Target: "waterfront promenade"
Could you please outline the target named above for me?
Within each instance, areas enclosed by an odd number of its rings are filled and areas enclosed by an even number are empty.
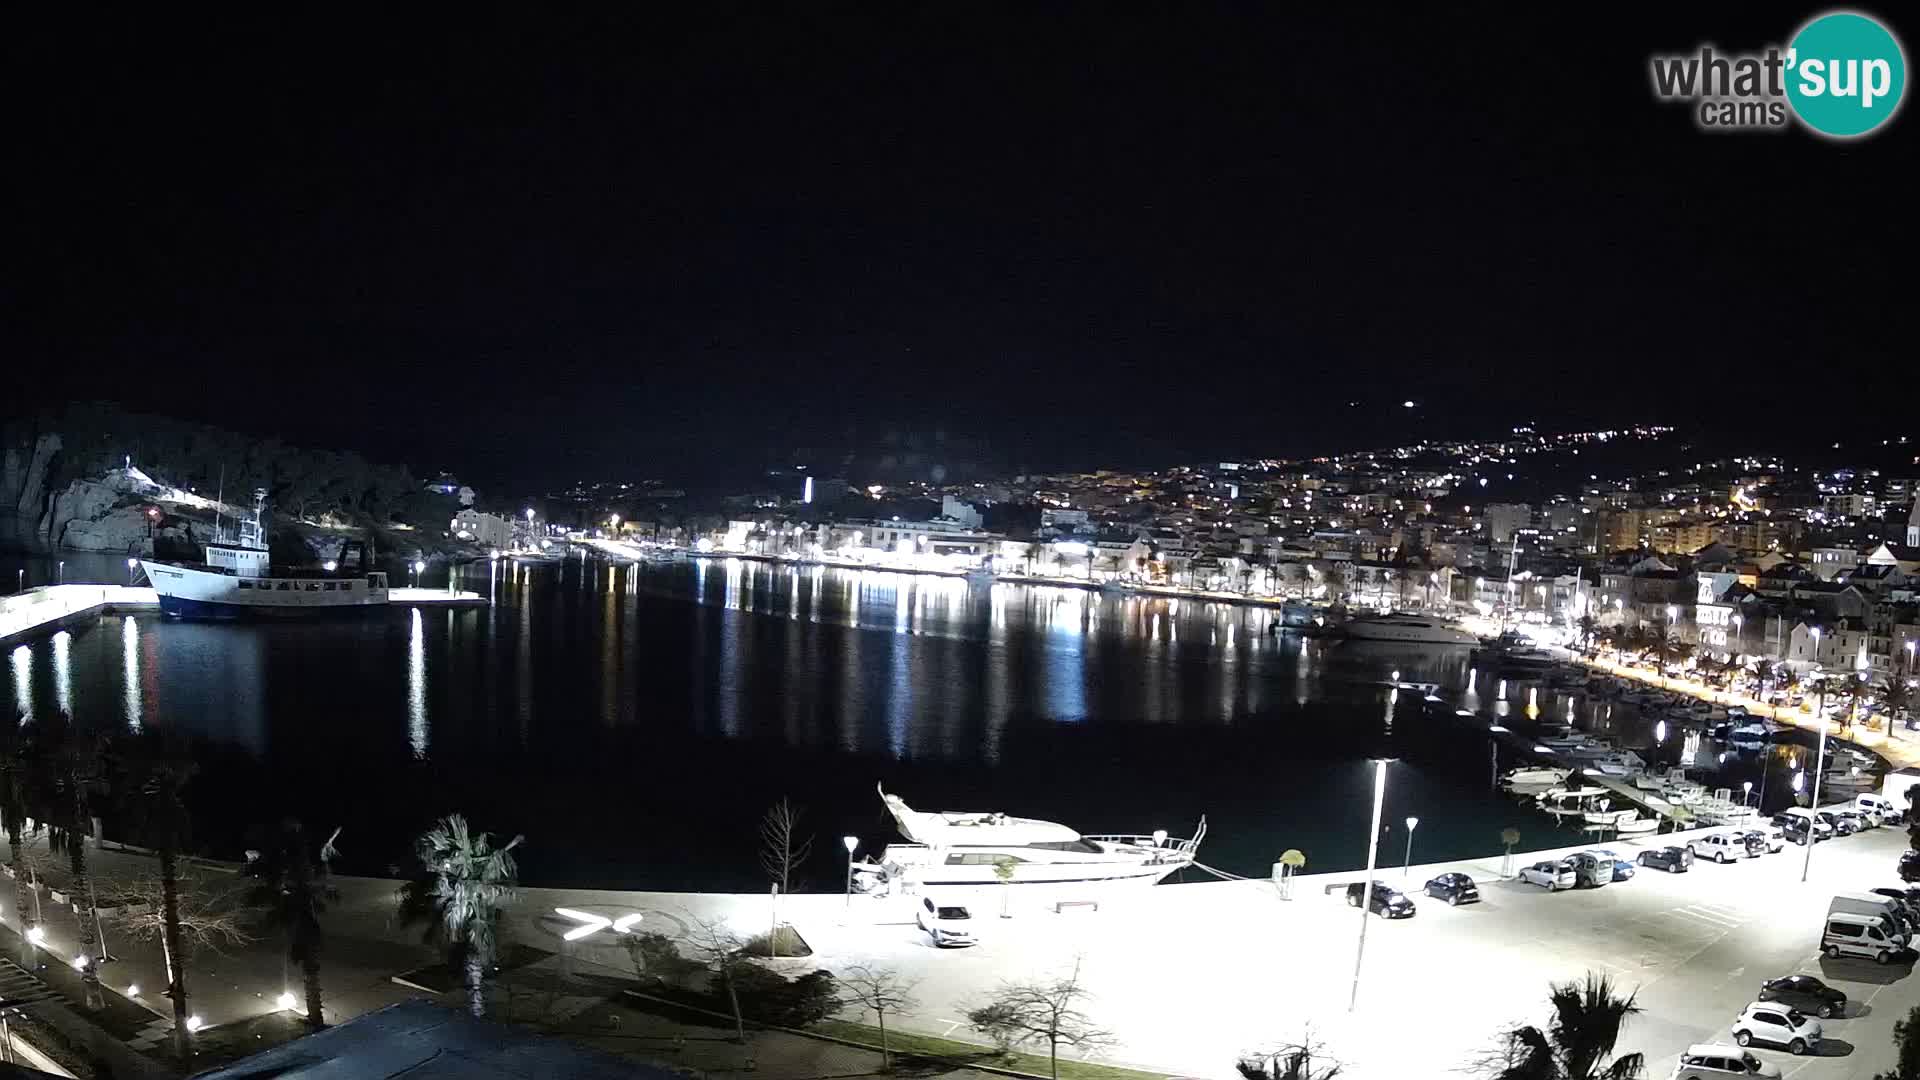
[[[0,645],[9,645],[21,639],[55,630],[71,620],[118,612],[157,612],[158,599],[152,587],[77,583],[36,587],[0,598]],[[396,587],[389,589],[389,606],[485,607],[489,599],[474,591],[426,588]]]
[[[1665,677],[1633,666],[1617,664],[1601,655],[1589,658],[1575,651],[1573,657],[1590,668],[1714,704],[1743,707],[1755,716],[1763,716],[1817,735],[1819,731],[1819,719],[1810,707],[1784,708],[1743,695],[1715,689],[1692,679]],[[1875,728],[1864,722],[1856,722],[1846,734],[1848,741],[1880,754],[1895,768],[1920,766],[1920,733],[1900,733],[1890,718],[1882,717],[1883,726]],[[1837,727],[1829,727],[1829,736],[1837,734]]]
[[[920,1008],[889,1021],[909,1031],[966,1038],[963,1015],[1005,979],[1046,978],[1079,963],[1093,995],[1086,1009],[1116,1040],[1097,1060],[1180,1075],[1231,1077],[1235,1055],[1299,1035],[1307,1024],[1351,1065],[1356,1078],[1442,1075],[1490,1043],[1504,1024],[1544,1020],[1546,984],[1601,971],[1637,993],[1645,1012],[1628,1025],[1624,1046],[1650,1055],[1650,1075],[1663,1075],[1686,1044],[1717,1039],[1763,978],[1802,970],[1836,983],[1864,1006],[1829,1024],[1832,1047],[1804,1062],[1760,1049],[1804,1080],[1862,1077],[1891,1062],[1891,1025],[1920,1000],[1910,962],[1826,961],[1817,952],[1819,920],[1832,893],[1889,884],[1905,834],[1890,827],[1818,845],[1804,885],[1800,849],[1726,866],[1699,863],[1686,875],[1643,871],[1635,879],[1599,889],[1552,893],[1502,877],[1501,857],[1378,871],[1380,880],[1412,889],[1442,870],[1462,870],[1481,880],[1485,902],[1456,909],[1419,897],[1416,918],[1371,925],[1357,1012],[1347,1012],[1360,917],[1327,888],[1360,878],[1354,873],[1301,876],[1285,900],[1268,881],[1164,885],[1063,914],[1014,901],[1011,918],[1000,919],[997,885],[970,898],[982,944],[967,950],[935,950],[912,922],[910,900],[808,894],[782,899],[781,915],[813,945],[815,956],[778,963],[795,971],[870,963],[890,965],[919,980]],[[532,967],[549,981],[544,1008],[568,1017],[602,1008],[634,972],[614,933],[604,929],[572,943],[563,938],[581,924],[553,912],[559,906],[612,919],[638,913],[643,927],[679,937],[697,920],[720,920],[744,936],[769,925],[769,897],[529,887],[503,922],[503,938],[547,956]],[[341,899],[329,909],[323,977],[331,1022],[413,995],[390,978],[436,956],[392,920],[394,881],[340,877]],[[213,1028],[272,1013],[283,989],[300,990],[271,938],[223,956],[202,953],[192,964],[193,1011]],[[137,982],[152,1017],[144,1045],[160,1045],[168,1025],[157,946],[124,940],[109,924],[106,984],[118,992]],[[69,959],[76,931],[72,913],[43,899],[49,964]],[[93,863],[107,877],[151,868],[145,855],[97,851]],[[1608,842],[1622,857],[1677,839],[1663,836]],[[10,892],[0,897],[7,926],[18,927]],[[1577,848],[1515,855],[1515,866]],[[1364,807],[1354,807],[1353,825],[1364,832]]]

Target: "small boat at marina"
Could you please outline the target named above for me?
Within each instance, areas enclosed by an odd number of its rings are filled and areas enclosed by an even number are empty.
[[[1647,762],[1631,750],[1614,750],[1587,757],[1583,766],[1586,770],[1612,776],[1628,776],[1644,773]]]
[[[1476,663],[1509,672],[1547,672],[1560,668],[1559,660],[1549,653],[1536,647],[1516,633],[1510,631],[1483,643],[1473,651],[1473,659]]]
[[[1654,832],[1659,828],[1661,823],[1659,818],[1650,816],[1636,816],[1617,820],[1612,827],[1615,832],[1624,835],[1634,835]]]
[[[1500,781],[1501,785],[1508,788],[1527,787],[1548,787],[1562,784],[1571,773],[1571,769],[1542,766],[1513,768],[1502,774]]]
[[[996,870],[1003,863],[1012,863],[1015,873],[1004,885],[1149,886],[1195,862],[1195,854],[1207,831],[1204,816],[1190,839],[1174,838],[1163,831],[1137,835],[1084,835],[1063,824],[993,812],[918,811],[881,789],[880,795],[902,834],[912,843],[887,845],[878,862],[853,865],[853,884],[865,892],[888,892],[897,887],[998,886],[1004,883]]]
[[[1610,793],[1603,789],[1570,790],[1563,788],[1554,788],[1539,794],[1535,800],[1538,808],[1557,817],[1578,816],[1610,810],[1613,802]]]
[[[1590,825],[1599,825],[1611,829],[1617,829],[1621,822],[1634,820],[1638,815],[1638,810],[1630,808],[1622,810],[1609,810],[1586,812],[1583,816],[1584,821]]]

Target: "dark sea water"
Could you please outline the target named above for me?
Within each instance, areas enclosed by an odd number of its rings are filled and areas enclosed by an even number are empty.
[[[406,860],[411,838],[437,814],[459,810],[486,830],[526,833],[522,876],[532,883],[670,889],[761,889],[755,823],[781,797],[803,807],[818,850],[803,876],[821,890],[840,887],[839,837],[859,836],[864,853],[897,838],[874,790],[878,782],[919,808],[993,810],[1063,821],[1086,832],[1190,832],[1204,813],[1211,827],[1200,859],[1227,872],[1264,876],[1280,851],[1301,848],[1314,871],[1364,863],[1373,756],[1391,756],[1381,863],[1404,859],[1404,817],[1416,814],[1415,861],[1486,855],[1509,824],[1522,830],[1524,849],[1576,842],[1579,834],[1493,790],[1492,715],[1523,731],[1529,711],[1628,736],[1646,736],[1630,712],[1518,682],[1501,687],[1469,672],[1466,652],[1341,644],[1270,632],[1270,612],[1230,605],[727,561],[625,567],[575,559],[557,565],[465,567],[459,585],[496,597],[488,610],[395,609],[350,622],[210,624],[110,615],[12,649],[1,699],[15,714],[61,707],[102,728],[169,727],[192,735],[202,766],[190,792],[198,845],[210,855],[236,857],[253,827],[295,815],[318,827],[341,826],[346,871],[382,873]],[[118,560],[68,557],[66,580],[125,580]],[[1727,764],[1728,784],[1761,776],[1752,758]],[[1442,704],[1389,684],[1438,683]],[[26,563],[32,584],[53,579],[53,562]],[[1678,737],[1643,755],[1674,760]],[[0,564],[10,590],[18,562]]]

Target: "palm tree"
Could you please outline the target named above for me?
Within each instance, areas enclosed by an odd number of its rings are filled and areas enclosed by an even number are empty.
[[[400,889],[400,918],[405,923],[425,923],[429,937],[438,937],[452,947],[464,970],[470,1012],[478,1019],[485,1016],[484,978],[496,955],[496,923],[502,910],[516,899],[517,868],[511,851],[525,839],[518,835],[504,846],[495,846],[489,833],[471,831],[465,817],[454,813],[440,820],[416,841],[422,875]]]
[[[1505,1038],[1506,1064],[1497,1074],[1498,1080],[1632,1080],[1643,1075],[1644,1057],[1640,1052],[1611,1057],[1626,1019],[1640,1012],[1633,994],[1618,996],[1609,977],[1589,972],[1584,983],[1553,984],[1549,998],[1554,1014],[1545,1030],[1529,1025],[1508,1032]]]
[[[11,851],[11,865],[14,873],[17,911],[20,917],[23,936],[34,927],[28,896],[28,875],[23,860],[22,834],[28,814],[28,788],[32,780],[30,745],[20,725],[10,724],[0,727],[0,822],[4,823]]]
[[[1883,681],[1878,689],[1887,713],[1888,727],[1891,734],[1892,725],[1910,709],[1913,698],[1913,688],[1904,676],[1892,676]]]
[[[1590,612],[1582,615],[1576,620],[1576,625],[1583,643],[1591,650],[1599,628],[1599,622]]]
[[[166,994],[172,1000],[175,1023],[173,1034],[175,1051],[183,1061],[189,1057],[189,1011],[181,930],[178,857],[187,841],[189,819],[181,795],[197,769],[183,746],[166,734],[149,728],[132,741],[127,761],[128,776],[123,788],[129,795],[143,839],[156,850],[160,869],[163,925],[161,939],[168,982]]]
[[[286,931],[288,958],[300,967],[303,975],[307,1024],[316,1029],[324,1025],[320,959],[325,939],[320,919],[330,902],[338,899],[339,893],[328,881],[331,860],[337,855],[338,828],[315,852],[300,821],[289,819],[283,823],[278,840],[251,868],[256,881],[248,896],[248,903],[265,911],[267,924]]]
[[[50,833],[50,847],[56,839],[65,847],[72,878],[72,894],[76,900],[93,896],[87,863],[86,839],[92,834],[92,800],[109,792],[105,763],[106,737],[85,730],[66,713],[51,713],[33,722],[28,735],[32,748],[32,759],[48,794],[49,822],[64,822],[59,837]],[[94,1009],[105,1006],[98,975],[98,929],[95,913],[91,909],[79,919],[78,955],[88,960],[80,966],[87,1008]]]

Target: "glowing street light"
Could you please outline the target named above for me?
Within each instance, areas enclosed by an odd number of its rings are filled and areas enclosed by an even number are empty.
[[[1743,781],[1742,785],[1743,789],[1743,806],[1747,805],[1750,799],[1753,786],[1753,781]]]
[[[1403,879],[1407,878],[1410,874],[1411,849],[1415,830],[1420,820],[1417,816],[1410,816],[1405,819],[1407,831],[1407,837],[1405,859],[1403,866]]]
[[[45,943],[46,936],[44,928],[36,925],[28,930],[26,935],[28,940],[32,945],[39,946]]]
[[[1354,973],[1350,992],[1349,1013],[1356,1009],[1362,970],[1367,929],[1372,917],[1370,909],[1373,886],[1373,875],[1376,869],[1378,842],[1381,830],[1381,818],[1387,775],[1387,766],[1393,759],[1377,758],[1373,760],[1375,766],[1374,789],[1366,871],[1360,906],[1361,924],[1357,947]]]
[[[426,567],[425,561],[416,559],[412,565],[413,577],[413,584],[417,589],[419,575]]]
[[[842,841],[848,856],[848,863],[846,877],[846,887],[844,907],[850,910],[852,870],[852,856],[860,841],[855,835],[843,836]]]

